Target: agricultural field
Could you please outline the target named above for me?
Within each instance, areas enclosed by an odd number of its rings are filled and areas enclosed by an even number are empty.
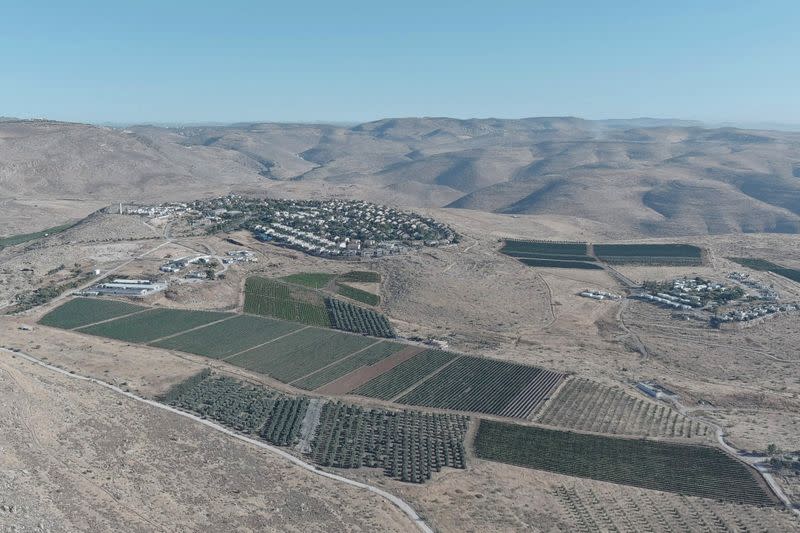
[[[586,533],[598,531],[616,531],[628,533],[647,531],[670,533],[679,533],[691,531],[760,532],[797,531],[800,527],[790,513],[774,508],[738,504],[621,486],[578,481],[569,485],[554,486],[553,494],[571,521],[571,531]]]
[[[298,324],[260,317],[245,315],[235,315],[231,319],[153,343],[153,346],[187,352],[212,358],[221,359],[298,330],[304,327]]]
[[[87,325],[112,318],[118,317],[147,309],[148,308],[120,301],[75,297],[45,315],[39,320],[39,324],[66,329],[70,329]]]
[[[496,360],[467,356],[463,356],[398,399],[398,403],[524,418],[559,385],[565,376],[560,373],[545,370],[540,368]]]
[[[258,277],[251,277],[246,280],[244,312],[265,316],[268,316],[315,326],[330,327],[330,322],[322,294],[316,291],[290,285],[276,281]]]
[[[541,267],[587,269],[602,269],[600,265],[594,264],[595,258],[589,255],[587,243],[577,242],[533,241],[506,240],[499,252],[517,259],[528,266]]]
[[[444,365],[459,356],[453,353],[437,350],[425,350],[412,358],[400,364],[353,390],[354,394],[386,400],[390,400]]]
[[[777,499],[765,488],[757,474],[747,466],[714,447],[663,442],[639,439],[626,439],[516,425],[484,420],[480,424],[475,441],[475,451],[477,456],[485,459],[577,477],[582,477],[626,485],[753,505],[777,505]]]
[[[292,383],[292,385],[308,390],[317,389],[360,368],[372,365],[405,348],[407,345],[385,341],[381,341],[376,344],[370,346],[359,352],[309,375]]]
[[[381,283],[381,277],[380,273],[372,271],[351,271],[337,277],[337,281],[345,282],[368,283]]]
[[[329,401],[323,408],[310,455],[317,464],[342,468],[358,468],[362,466],[382,469],[387,476],[406,482],[421,483],[431,478],[432,473],[440,471],[442,467],[465,468],[464,438],[466,433],[468,418],[460,415],[438,414],[409,411],[398,412],[366,408]]]
[[[535,419],[538,423],[569,429],[598,433],[660,437],[709,438],[713,436],[713,432],[704,424],[691,420],[665,405],[633,396],[619,387],[609,387],[594,381],[582,378],[574,378],[568,380],[558,392],[544,407]]]
[[[758,271],[769,271],[796,282],[800,284],[800,270],[784,267],[775,263],[766,260],[753,258],[729,257],[728,259],[745,267]]]
[[[371,338],[341,333],[335,331],[315,328],[309,328],[291,335],[238,354],[227,360],[232,364],[251,370],[267,374],[283,382],[291,382],[318,370],[376,342],[376,340]]]
[[[394,331],[385,316],[374,311],[350,304],[346,302],[332,298],[326,298],[325,304],[330,317],[330,323],[333,328],[356,333],[360,333],[377,337],[392,338],[396,336]]]
[[[136,343],[146,343],[172,335],[213,322],[233,317],[235,315],[228,313],[171,309],[151,309],[144,312],[129,316],[125,316],[111,321],[79,328],[79,332],[88,334]]]
[[[696,266],[702,264],[702,250],[697,246],[682,244],[595,244],[593,247],[596,257],[600,260],[610,264],[633,264],[667,266]]]
[[[18,234],[0,238],[0,251],[5,247],[12,246],[48,236],[62,232],[74,226],[75,222],[53,227],[38,232],[23,234]]]
[[[380,297],[377,295],[372,293],[337,281],[336,286],[337,294],[371,306],[376,306],[380,304]]]
[[[324,288],[332,280],[337,277],[335,274],[314,272],[305,272],[277,278],[281,281],[288,283],[296,284],[315,289]]]

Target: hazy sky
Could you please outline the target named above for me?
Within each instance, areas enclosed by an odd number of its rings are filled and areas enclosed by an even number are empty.
[[[570,115],[588,118],[672,117],[719,121],[769,121],[800,124],[800,1],[774,1],[547,1],[347,1],[251,2],[235,1],[27,1],[5,2],[0,11],[0,115],[100,122],[187,122],[264,120],[285,121],[363,121],[392,116],[508,117]]]

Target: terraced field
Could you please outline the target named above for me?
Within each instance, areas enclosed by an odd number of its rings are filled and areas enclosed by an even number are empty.
[[[582,477],[651,489],[753,505],[777,505],[777,500],[762,484],[757,473],[715,447],[671,443],[637,439],[625,439],[514,425],[484,420],[480,424],[475,441],[475,452],[481,458],[578,477]]]
[[[304,326],[299,324],[246,315],[236,315],[231,319],[153,343],[151,344],[158,347],[177,350],[213,358],[221,359],[300,329]]]
[[[206,324],[235,316],[229,313],[172,309],[151,309],[132,316],[123,317],[104,323],[83,327],[78,330],[83,333],[137,343],[145,343]]]
[[[407,345],[386,341],[381,341],[358,352],[332,365],[325,367],[318,371],[292,383],[295,386],[308,390],[313,390],[323,386],[360,368],[372,365],[405,348]]]
[[[88,325],[104,320],[121,316],[148,309],[149,308],[120,301],[75,297],[45,315],[39,320],[39,324],[66,329],[70,329]]]
[[[314,328],[310,328],[238,354],[227,361],[232,364],[258,372],[265,373],[283,382],[291,382],[318,370],[354,352],[375,343],[376,339],[360,336],[343,334],[335,331]]]
[[[500,415],[525,417],[558,386],[565,375],[539,368],[496,360],[467,356],[463,356],[398,399],[398,403]]]
[[[676,266],[702,265],[702,250],[696,246],[684,244],[594,244],[595,255],[602,261],[612,264],[632,264]]]
[[[457,354],[436,350],[425,350],[412,358],[398,365],[387,372],[380,375],[352,391],[354,394],[386,400],[390,400],[425,377],[457,357]]]
[[[536,419],[539,423],[565,428],[591,432],[626,435],[696,438],[712,437],[712,433],[706,425],[691,420],[665,405],[635,397],[618,387],[608,387],[597,382],[581,378],[575,378],[567,381],[563,388],[547,403]]]

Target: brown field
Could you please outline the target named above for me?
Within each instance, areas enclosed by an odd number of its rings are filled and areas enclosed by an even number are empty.
[[[408,346],[370,366],[362,367],[315,390],[316,393],[323,394],[338,395],[345,394],[364,384],[374,378],[387,372],[396,366],[413,357],[425,349],[414,346]]]

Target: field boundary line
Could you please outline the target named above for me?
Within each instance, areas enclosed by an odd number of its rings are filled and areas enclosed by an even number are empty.
[[[355,351],[349,354],[344,357],[334,361],[323,367],[298,378],[288,383],[288,384],[293,386],[296,382],[300,381],[308,377],[323,371],[333,366],[349,359],[358,354],[385,341],[379,339],[375,342],[362,348]],[[362,367],[359,367],[353,370],[357,370]]]
[[[189,419],[284,458],[306,470],[320,476],[324,477],[366,490],[381,496],[400,510],[424,533],[434,533],[433,529],[428,525],[406,501],[392,494],[377,487],[322,470],[279,448],[243,435],[216,423],[198,416],[138,395],[101,380],[77,374],[47,363],[27,353],[14,351],[7,348],[0,348],[1,350],[14,356],[18,356],[30,362],[72,378],[95,384],[137,401]]]
[[[274,338],[267,341],[263,343],[252,346],[230,355],[218,360],[222,361],[226,361],[232,358],[245,352],[259,348],[278,340],[313,327],[309,325],[305,325],[305,326]]]
[[[144,344],[148,345],[187,333],[209,326],[217,324],[234,318],[238,315],[233,314],[232,315],[218,320],[197,326],[193,327],[189,329],[185,330],[159,338],[152,340]]]
[[[102,324],[113,321],[118,319],[125,318],[143,313],[151,310],[154,308],[148,307],[146,309],[142,309],[134,312],[122,315],[104,319],[99,321],[83,325],[77,326],[72,328],[68,328],[67,331],[76,331],[80,332],[82,329],[97,325]],[[50,327],[58,327],[56,326],[47,326]]]
[[[466,356],[464,355],[458,355],[426,376],[425,376],[409,387],[393,397],[388,400],[389,401],[395,403],[397,400],[399,398],[410,392],[427,381],[452,364],[456,361]],[[409,405],[414,405],[412,404],[406,404]]]

